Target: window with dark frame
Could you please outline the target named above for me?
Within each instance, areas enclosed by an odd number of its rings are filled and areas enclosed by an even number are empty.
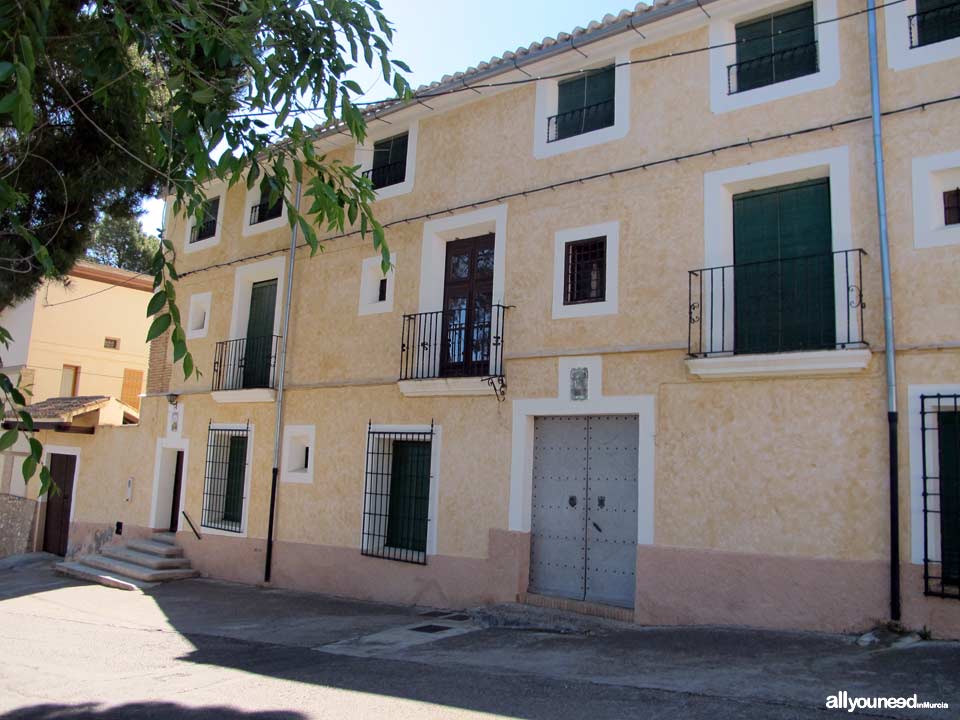
[[[564,282],[564,305],[598,302],[605,301],[606,259],[606,236],[586,239],[565,243]]]
[[[378,293],[377,302],[382,302],[386,301],[387,293],[387,278],[380,278],[378,285]]]
[[[921,426],[923,469],[922,485],[924,544],[924,595],[960,599],[960,395],[937,395],[921,395]]]
[[[262,189],[259,202],[251,208],[249,224],[253,225],[277,218],[281,216],[283,211],[283,199],[282,194],[272,205],[270,202],[270,193],[269,189]]]
[[[432,454],[433,428],[432,422],[430,430],[414,432],[387,430],[375,430],[371,424],[368,429],[361,549],[363,555],[426,565],[426,551],[429,520],[429,499],[432,476],[431,460]]]
[[[818,57],[814,21],[813,2],[741,23],[735,26],[736,48],[736,63],[728,67],[729,92],[733,94],[812,74],[818,72]]]
[[[202,527],[237,533],[242,532],[242,525],[249,430],[249,424],[241,428],[218,428],[211,423],[208,428],[208,439],[201,520]]]
[[[929,45],[960,37],[960,0],[916,0],[916,13],[909,17],[910,41],[911,48]]]
[[[204,205],[203,220],[193,226],[191,232],[190,243],[198,242],[215,236],[220,202],[220,197],[208,200]]]
[[[409,133],[404,133],[374,143],[372,167],[362,174],[370,179],[375,190],[400,183],[405,181]]]
[[[558,83],[558,98],[557,115],[548,118],[547,142],[557,141],[614,125],[615,119],[615,65],[611,65],[586,72],[578,76]]]
[[[113,349],[115,350],[119,348],[119,339],[110,337],[106,337],[104,341],[104,349]]]
[[[944,218],[945,225],[953,225],[960,224],[960,188],[943,192]]]

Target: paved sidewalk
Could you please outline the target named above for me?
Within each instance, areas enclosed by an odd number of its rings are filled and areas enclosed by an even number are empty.
[[[20,564],[0,572],[0,720],[27,718],[227,718],[441,718],[513,717],[532,718],[819,718],[840,713],[824,709],[827,696],[845,689],[851,696],[919,696],[920,700],[950,702],[951,710],[886,710],[857,714],[861,717],[960,717],[960,643],[924,642],[902,647],[859,647],[851,637],[717,628],[644,628],[514,608],[473,612],[390,606],[202,580],[171,583],[143,593],[114,590],[55,577],[48,562]]]

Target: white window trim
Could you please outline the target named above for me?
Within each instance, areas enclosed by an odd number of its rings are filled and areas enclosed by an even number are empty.
[[[392,268],[385,276],[381,271],[381,256],[368,257],[362,261],[361,270],[360,295],[359,299],[358,312],[360,316],[393,312],[394,306],[394,293],[396,258],[396,253],[391,253],[390,260]],[[370,300],[369,298],[376,296],[380,280],[386,278],[386,296],[384,301]]]
[[[280,476],[281,482],[304,484],[313,484],[316,453],[316,432],[315,425],[285,425],[283,431],[283,439],[281,461],[282,465]],[[288,467],[291,461],[290,453],[292,449],[291,444],[294,439],[306,438],[309,450],[307,468],[293,470]]]
[[[182,516],[185,509],[186,490],[189,462],[189,441],[176,436],[159,438],[156,442],[155,461],[151,494],[150,527],[165,529],[167,525],[162,514],[169,510],[169,505],[165,508],[160,505],[160,487],[162,480],[161,474],[164,467],[163,461],[163,450],[182,451],[184,455],[181,478],[178,518]]]
[[[910,517],[911,563],[919,565],[923,564],[925,546],[923,508],[923,444],[921,418],[921,395],[934,395],[938,394],[949,395],[960,394],[960,384],[921,384],[908,386],[908,421],[910,468]],[[928,468],[935,473],[938,463],[937,448],[934,448],[933,457],[928,456]],[[954,408],[951,400],[949,408]],[[936,537],[939,537],[937,528]]]
[[[948,226],[944,224],[944,217],[942,189],[938,189],[933,181],[933,175],[940,171],[955,169],[960,173],[960,150],[914,158],[912,162],[912,188],[914,231],[914,246],[919,249],[946,246],[960,244],[960,224]]]
[[[655,448],[656,444],[655,395],[605,397],[600,393],[595,394],[592,385],[595,376],[597,384],[601,382],[600,374],[591,366],[590,375],[591,388],[587,401],[572,401],[569,397],[569,376],[560,371],[557,398],[513,400],[510,490],[508,514],[508,526],[511,531],[529,533],[531,529],[534,437],[534,422],[536,417],[549,416],[621,415],[637,415],[639,422],[638,455],[638,486],[637,545],[653,545],[655,541]],[[564,366],[565,358],[561,358],[561,367],[588,366],[593,358],[573,358]]]
[[[907,0],[901,3],[888,5],[884,10],[888,67],[897,72],[960,57],[960,37],[925,46],[910,48],[910,39],[909,16],[916,14],[916,0]]]
[[[289,225],[287,218],[287,208],[285,202],[281,202],[281,214],[276,218],[251,225],[250,220],[251,209],[259,203],[261,195],[260,178],[246,191],[243,212],[242,231],[243,237],[272,231]],[[289,198],[289,192],[284,195]]]
[[[610,221],[602,223],[559,231],[555,234],[554,249],[554,274],[552,315],[553,319],[580,318],[618,313],[619,243],[619,221]],[[564,271],[565,267],[566,245],[571,242],[592,238],[601,236],[606,237],[605,260],[605,301],[587,302],[568,305],[564,305],[565,287]]]
[[[73,490],[70,507],[69,522],[73,523],[76,510],[78,493],[81,456],[81,449],[73,446],[45,445],[42,459],[42,465],[49,467],[50,460],[50,456],[54,454],[69,455],[76,457],[75,468],[73,478]],[[49,495],[45,494],[39,497],[39,501],[43,503],[47,501]],[[15,466],[15,472],[21,468]]]
[[[212,301],[212,292],[204,292],[191,295],[189,305],[187,320],[186,339],[192,339],[206,338],[209,330]],[[204,312],[205,316],[203,327],[194,330],[195,313]]]
[[[376,129],[367,136],[363,144],[355,147],[355,164],[360,166],[358,175],[373,168],[374,145],[377,141],[401,135],[406,131],[408,136],[406,164],[404,181],[374,191],[377,201],[393,198],[410,192],[414,189],[418,133],[418,121],[413,119],[405,129],[402,125],[392,125]]]
[[[235,271],[230,333],[229,339],[234,340],[246,337],[252,287],[254,283],[277,278],[277,293],[273,334],[278,335],[281,324],[283,305],[286,259],[281,256],[258,262],[239,266]]]
[[[432,428],[430,471],[430,486],[429,490],[426,556],[437,555],[439,518],[438,514],[439,502],[439,490],[441,475],[441,467],[440,462],[442,438],[442,427],[435,424]],[[369,440],[369,432],[414,433],[427,433],[431,431],[431,425],[396,425],[376,424],[364,429],[364,448]],[[365,451],[364,472],[361,487],[364,494],[364,500],[361,504],[361,512],[360,523],[363,529],[364,515],[366,508],[366,488],[369,458],[369,453]],[[367,542],[361,533],[361,543]]]
[[[709,53],[710,95],[712,113],[719,114],[818,90],[834,86],[839,81],[841,72],[839,30],[837,22],[821,22],[837,18],[837,0],[813,0],[815,22],[822,23],[815,26],[819,63],[818,72],[805,76],[734,94],[728,94],[728,66],[736,63],[735,26],[750,19],[802,4],[802,0],[769,0],[760,4],[755,0],[736,0],[710,10],[709,41],[712,48]]]
[[[214,181],[209,184],[206,194],[208,200],[219,199],[215,233],[212,237],[192,243],[190,241],[193,228],[196,224],[196,219],[189,216],[186,225],[184,243],[184,253],[188,254],[210,248],[219,244],[222,234],[224,210],[226,202],[225,184],[221,181]]]
[[[733,198],[735,194],[819,178],[830,177],[832,251],[839,251],[852,249],[851,207],[849,149],[843,146],[709,172],[704,175],[704,268],[733,265]],[[862,329],[857,326],[859,319],[851,312],[849,332],[847,325],[848,290],[843,284],[844,276],[835,272],[835,326],[838,339],[862,337]],[[733,329],[734,302],[725,302],[725,322],[713,324],[712,346],[732,348],[734,344]],[[818,352],[799,353],[786,374],[795,374],[803,368],[804,358],[809,358],[812,370],[822,370]],[[705,281],[704,298],[700,317],[711,317],[710,294]],[[688,367],[701,369],[696,374],[701,374],[703,366],[721,358],[708,358],[704,360],[687,360]],[[726,291],[732,299],[734,290],[731,279],[726,280]],[[770,355],[745,356],[768,359]],[[831,352],[856,352],[851,349]]]
[[[536,85],[533,149],[533,154],[536,159],[542,159],[573,151],[592,147],[627,137],[630,126],[630,96],[631,84],[629,51],[622,51],[613,58],[599,62],[593,61],[586,67],[573,69],[590,70],[605,67],[613,62],[615,66],[614,124],[608,127],[548,143],[548,118],[557,114],[558,102],[558,86],[561,79],[548,79],[538,81]],[[572,75],[562,79],[571,79]]]
[[[253,465],[254,431],[254,423],[246,424],[214,423],[210,425],[210,429],[227,431],[234,430],[238,431],[247,430],[247,453],[245,471],[243,497],[243,505],[240,531],[236,532],[207,527],[203,523],[203,496],[206,492],[201,492],[201,516],[199,522],[201,533],[205,534],[239,538],[246,538],[248,534],[248,517],[251,500],[250,494]],[[203,481],[205,490],[206,480],[206,466],[204,466]],[[205,452],[207,448],[205,444],[204,448]]]

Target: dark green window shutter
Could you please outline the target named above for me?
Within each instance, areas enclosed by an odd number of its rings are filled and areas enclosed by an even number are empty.
[[[818,67],[815,37],[813,3],[803,5],[737,25],[735,31],[737,46],[736,90],[740,92],[814,73]]]
[[[835,346],[835,312],[829,179],[808,182],[734,196],[734,317],[735,351],[739,353],[779,352],[831,348]]]
[[[251,290],[251,298],[244,352],[243,388],[262,388],[271,386],[271,368],[273,361],[273,340],[276,305],[277,279],[254,283]]]
[[[615,74],[615,67],[613,65],[585,73],[575,78],[558,82],[557,140],[610,126],[614,124]]]
[[[431,442],[395,440],[392,444],[392,458],[389,497],[389,512],[386,542],[387,546],[422,552],[426,551],[429,497]]]
[[[939,474],[939,494],[942,580],[944,584],[960,584],[960,412],[939,412],[938,417]]]
[[[247,436],[231,436],[229,442],[227,472],[223,514],[223,520],[237,523],[242,522],[243,496],[246,464]]]
[[[955,38],[960,36],[960,0],[916,0],[916,30],[917,36],[914,45],[927,45]]]

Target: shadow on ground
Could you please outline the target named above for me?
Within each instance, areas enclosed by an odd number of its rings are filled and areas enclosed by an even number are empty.
[[[305,720],[307,716],[293,711],[244,712],[233,708],[212,706],[196,708],[168,702],[143,702],[107,707],[93,703],[84,703],[75,705],[53,704],[43,704],[22,708],[0,715],[0,720],[116,720],[132,718],[158,719],[179,718],[186,720]]]

